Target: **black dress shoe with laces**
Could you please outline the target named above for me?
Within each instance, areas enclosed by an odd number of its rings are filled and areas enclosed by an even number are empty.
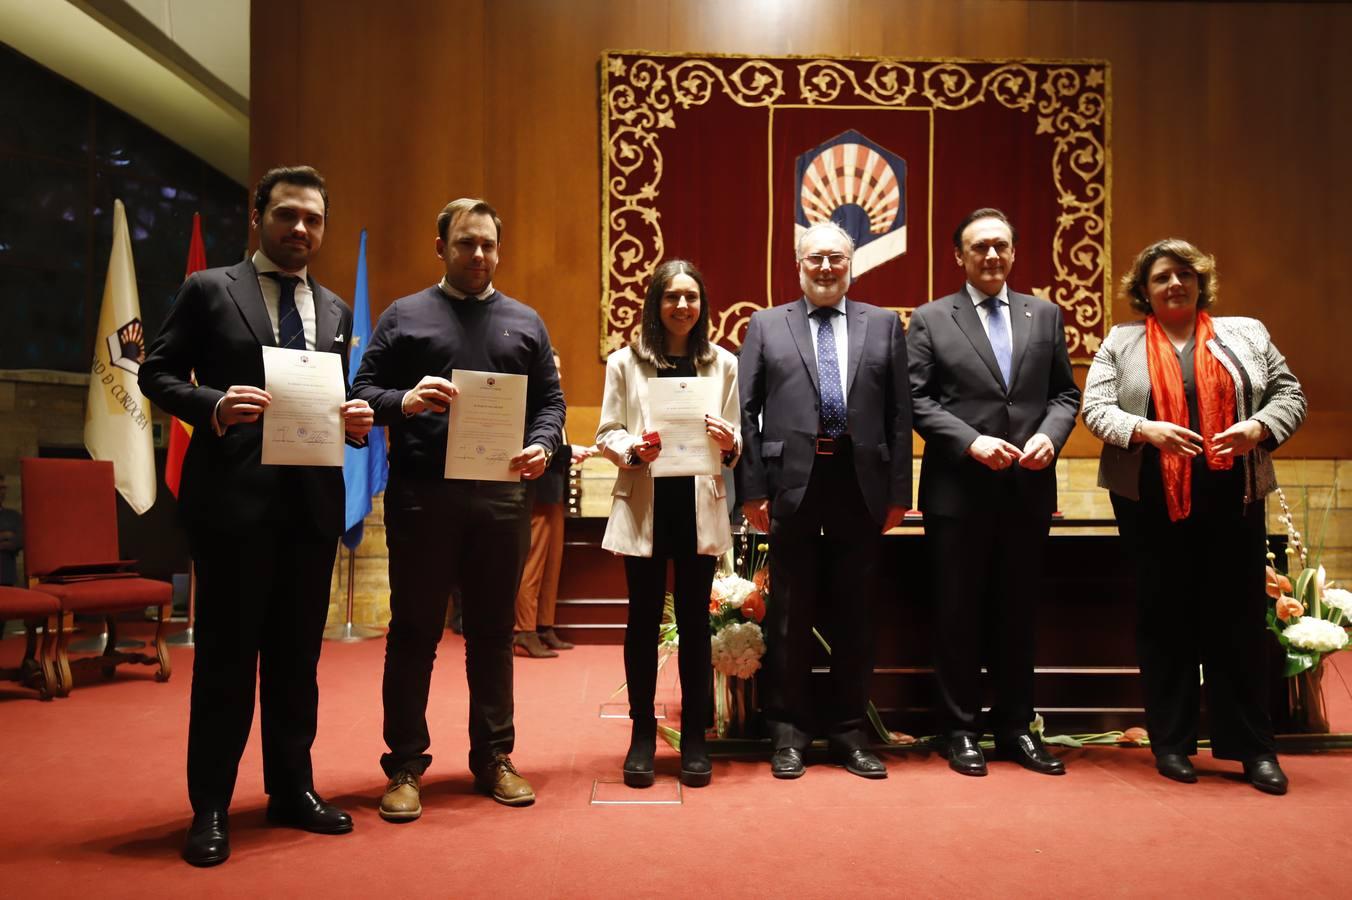
[[[986,776],[988,772],[984,755],[975,738],[965,735],[950,738],[948,742],[947,755],[949,767],[958,773],[971,776]]]
[[[841,751],[832,751],[831,760],[833,764],[842,766],[850,773],[864,778],[875,779],[883,779],[887,777],[887,771],[885,766],[875,754],[867,750],[855,748]]]
[[[350,815],[325,801],[313,791],[306,791],[299,794],[279,797],[273,796],[269,798],[267,809],[267,820],[274,824],[324,834],[341,834],[351,832],[353,825]]]
[[[791,747],[777,749],[772,756],[771,761],[772,773],[774,777],[782,779],[794,779],[802,776],[805,771],[802,750]]]
[[[999,758],[1013,761],[1025,768],[1040,774],[1053,775],[1064,775],[1066,770],[1064,762],[1051,754],[1045,747],[1040,737],[1029,733],[1023,733],[1007,741],[997,741],[996,751]]]
[[[1288,789],[1288,779],[1280,767],[1276,759],[1257,759],[1243,762],[1243,768],[1246,779],[1255,787],[1261,791],[1276,795],[1284,795]]]
[[[1194,768],[1188,758],[1182,754],[1167,753],[1158,755],[1155,762],[1158,772],[1165,777],[1178,782],[1191,784],[1198,782],[1198,777]]]
[[[222,863],[230,857],[228,815],[223,809],[195,814],[186,836],[182,850],[183,860],[196,867],[209,867]]]

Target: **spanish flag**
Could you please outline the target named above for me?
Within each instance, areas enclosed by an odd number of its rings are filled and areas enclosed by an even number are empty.
[[[165,470],[165,483],[172,494],[178,498],[183,463],[192,435],[192,425],[171,416]],[[185,275],[185,280],[193,273],[207,268],[204,246],[201,231],[200,214],[194,212],[192,233]]]

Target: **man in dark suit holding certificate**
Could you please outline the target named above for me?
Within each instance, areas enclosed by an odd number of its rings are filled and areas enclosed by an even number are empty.
[[[328,209],[325,181],[312,167],[269,170],[257,187],[251,221],[261,248],[240,265],[197,272],[185,281],[139,372],[139,386],[154,403],[195,428],[184,462],[179,503],[197,574],[195,650],[188,743],[188,788],[194,816],[182,853],[188,862],[202,867],[223,862],[230,854],[227,813],[253,716],[255,670],[258,674],[264,772],[270,821],[323,834],[351,831],[351,817],[323,801],[313,790],[310,750],[316,731],[318,694],[316,671],[328,609],[330,577],[338,538],[344,527],[345,486],[341,467],[262,465],[263,424],[271,398],[265,387],[263,346],[341,354],[345,380],[352,313],[342,300],[308,276],[308,263],[322,244]],[[373,415],[365,401],[348,400],[341,408],[347,440],[364,443]]]
[[[840,226],[827,222],[807,228],[796,247],[802,299],[753,314],[738,362],[744,452],[741,460],[743,511],[750,524],[769,535],[772,596],[766,616],[765,714],[775,748],[771,766],[775,778],[796,778],[804,773],[803,752],[819,728],[810,708],[809,669],[814,646],[814,616],[825,617],[832,649],[830,705],[821,718],[833,761],[862,778],[886,778],[884,763],[866,748],[866,712],[873,657],[872,605],[876,594],[882,532],[898,525],[911,501],[911,427],[905,337],[897,314],[846,298],[854,242]]]
[[[353,394],[371,403],[378,424],[390,428],[390,473],[385,502],[392,617],[387,638],[383,689],[384,735],[389,750],[380,760],[388,781],[379,812],[388,821],[407,821],[421,816],[420,781],[431,760],[426,711],[431,674],[452,588],[460,586],[470,706],[469,766],[477,789],[507,806],[532,804],[535,792],[513,766],[513,636],[515,597],[530,538],[530,480],[540,477],[561,441],[565,409],[547,330],[534,310],[496,290],[491,282],[499,259],[501,220],[483,200],[461,199],[448,204],[437,218],[436,252],[446,267],[441,283],[394,302],[380,317],[353,382]],[[510,469],[520,473],[522,483],[445,479],[449,411],[460,390],[450,379],[454,369],[527,375],[524,448],[511,459]]]
[[[1062,775],[1065,767],[1028,728],[1033,718],[1034,615],[1045,543],[1056,502],[1055,460],[1074,425],[1080,398],[1067,352],[1061,309],[1050,302],[1009,290],[1006,281],[1015,258],[1015,231],[1003,211],[987,208],[971,212],[954,232],[955,258],[967,281],[960,291],[915,309],[908,330],[910,378],[916,430],[925,441],[919,496],[939,606],[935,658],[950,767],[965,775],[986,775],[986,763],[978,741],[985,725],[994,732],[997,754],[1041,774]],[[991,657],[987,662],[996,697],[988,717],[981,719],[980,654],[983,632],[990,637]]]

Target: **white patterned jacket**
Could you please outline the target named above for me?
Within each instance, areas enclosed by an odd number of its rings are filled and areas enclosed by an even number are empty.
[[[1255,419],[1265,425],[1272,435],[1240,460],[1245,468],[1245,504],[1262,499],[1277,486],[1270,453],[1287,440],[1304,421],[1307,406],[1302,389],[1260,321],[1245,317],[1214,317],[1215,338],[1206,346],[1229,372],[1236,386],[1236,420]],[[1081,418],[1090,431],[1104,442],[1098,477],[1098,485],[1129,499],[1139,499],[1139,475],[1144,442],[1131,447],[1130,438],[1137,424],[1145,420],[1151,395],[1144,321],[1114,326],[1098,351],[1087,375]]]

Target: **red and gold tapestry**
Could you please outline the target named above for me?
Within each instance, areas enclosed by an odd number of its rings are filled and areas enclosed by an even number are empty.
[[[794,253],[796,230],[827,218],[839,222],[857,243],[851,297],[894,309],[906,319],[915,306],[960,289],[963,275],[954,257],[951,232],[964,215],[977,207],[996,206],[1010,215],[1019,234],[1010,287],[1055,301],[1063,310],[1069,351],[1075,363],[1088,364],[1110,325],[1109,221],[1109,71],[1106,61],[934,60],[720,56],[610,51],[601,58],[602,115],[603,295],[600,350],[602,358],[634,337],[649,275],[664,258],[685,257],[702,269],[709,293],[712,333],[724,347],[737,348],[753,311],[800,297]]]

